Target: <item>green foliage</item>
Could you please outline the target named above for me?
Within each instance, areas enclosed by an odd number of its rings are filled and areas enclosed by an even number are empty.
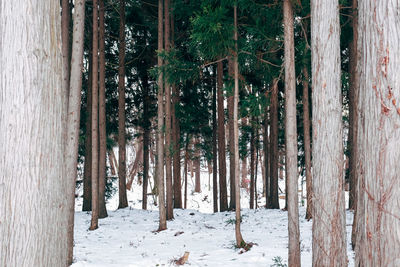
[[[282,257],[278,256],[274,257],[273,260],[274,264],[270,266],[273,267],[287,267],[287,266],[284,262],[283,264],[283,260]]]

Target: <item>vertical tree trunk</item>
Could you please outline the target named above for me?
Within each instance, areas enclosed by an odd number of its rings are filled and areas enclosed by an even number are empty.
[[[311,162],[311,156],[310,127],[310,123],[309,100],[309,74],[306,65],[303,69],[303,98],[302,96],[303,104],[303,112],[304,148],[305,162],[306,182],[307,200],[306,219],[309,220],[312,218],[312,185]]]
[[[234,104],[234,96],[233,94],[229,96],[227,100],[228,108],[228,128],[229,136],[228,143],[229,149],[230,169],[230,202],[229,207],[230,211],[235,209],[235,175],[234,146],[234,118],[233,114]],[[228,72],[230,77],[234,80],[234,63],[232,58],[230,57],[228,61]]]
[[[266,208],[270,208],[270,158],[269,131],[269,109],[267,104],[264,109],[264,127],[263,138],[264,158],[265,180],[265,187],[264,189],[266,201]],[[266,98],[268,98],[268,91],[266,91]]]
[[[400,60],[400,52],[398,31],[400,24],[398,13],[400,2],[394,0],[378,2],[369,0],[359,2],[358,50],[361,58],[358,68],[359,74],[359,89],[358,152],[358,163],[359,169],[357,216],[358,222],[355,266],[400,266],[400,240],[399,236],[400,228],[400,208],[399,204],[400,196],[400,181],[399,177],[400,169],[400,126],[400,78],[398,74],[398,68]]]
[[[92,192],[92,215],[91,222],[89,230],[94,230],[98,228],[99,207],[98,194],[99,185],[98,187],[99,161],[98,141],[99,143],[98,134],[98,108],[99,104],[98,87],[98,24],[98,0],[93,0],[93,32],[92,45],[93,49],[92,58],[92,107],[91,111],[92,115],[91,130],[91,148],[92,152],[91,157],[91,170]]]
[[[252,117],[250,122],[252,126],[250,140],[250,209],[254,209],[254,191],[255,185],[254,181],[255,175],[255,143],[254,124],[254,118]]]
[[[151,124],[149,116],[150,100],[149,92],[150,90],[150,85],[149,85],[147,73],[143,76],[142,84],[143,82],[143,88],[144,92],[143,93],[143,131],[143,185],[142,200],[143,198],[142,205],[142,209],[147,209],[147,194],[149,179],[149,166],[150,138]]]
[[[119,12],[120,16],[119,33],[119,57],[118,80],[118,134],[119,156],[119,167],[118,171],[119,181],[119,204],[118,208],[124,208],[128,206],[126,188],[126,142],[125,119],[125,0],[119,0],[120,7]]]
[[[188,152],[189,140],[189,136],[187,133],[185,145],[185,150],[184,167],[184,207],[186,210],[187,206],[187,184],[188,166],[189,155]]]
[[[357,124],[358,116],[357,112],[358,94],[358,87],[357,62],[358,60],[357,55],[358,21],[357,6],[358,8],[357,0],[352,0],[352,19],[353,39],[350,45],[350,84],[348,92],[349,102],[349,132],[348,136],[349,158],[349,185],[350,189],[349,198],[349,209],[355,210],[356,204],[356,178],[357,150]]]
[[[68,206],[69,210],[68,225],[68,264],[72,264],[73,256],[74,217],[75,209],[75,194],[77,171],[78,150],[79,140],[80,113],[81,103],[82,76],[83,60],[84,31],[85,15],[85,0],[80,0],[75,3],[75,7],[73,25],[73,35],[71,69],[70,77],[72,78],[69,88],[67,122],[67,130],[65,154],[66,178],[68,182]]]
[[[63,67],[62,63],[60,2],[56,1],[37,1],[18,0],[14,1],[0,1],[0,61],[2,65],[0,69],[0,168],[1,172],[0,179],[0,266],[64,266],[68,265],[67,228],[69,208],[66,203],[69,198],[64,170],[65,126],[66,111],[63,106],[66,97],[63,82]]]
[[[157,123],[157,173],[158,182],[159,202],[159,226],[158,230],[161,231],[167,229],[166,218],[165,198],[164,183],[164,136],[163,132],[164,124],[164,111],[163,98],[164,92],[163,81],[163,77],[162,73],[159,73],[158,80],[158,91],[157,100],[158,104]],[[159,0],[158,3],[158,51],[162,51],[164,47],[163,46],[163,0]],[[161,67],[163,65],[163,61],[160,55],[158,55],[158,67]]]
[[[218,165],[217,159],[218,155],[217,154],[217,105],[217,86],[216,81],[217,77],[215,73],[215,68],[213,68],[214,76],[213,74],[212,91],[212,124],[213,146],[212,145],[213,153],[213,160],[212,164],[213,170],[213,210],[214,212],[218,212],[218,179],[217,175],[218,169],[217,163]]]
[[[196,137],[194,141],[195,157],[194,161],[195,173],[195,192],[201,192],[201,181],[200,183],[201,176],[201,172],[200,168],[201,164],[201,152],[199,147],[200,139],[201,138]]]
[[[91,111],[92,107],[92,73],[93,63],[92,61],[93,57],[92,44],[93,43],[89,42],[89,61],[88,75],[87,96],[87,100],[86,111],[87,115],[86,120],[86,125],[85,148],[84,168],[83,187],[83,198],[82,211],[91,211],[92,207],[91,198],[91,154],[91,127],[92,115]],[[93,35],[92,34],[92,29],[93,28],[89,29],[90,33],[89,36]]]
[[[311,0],[312,72],[312,83],[313,87],[312,102],[312,109],[313,145],[312,149],[313,169],[313,266],[347,266],[346,243],[343,162],[342,108],[340,66],[340,35],[339,6],[337,0],[329,1]]]
[[[118,169],[114,153],[113,149],[111,149],[107,151],[110,167],[111,171],[111,175],[114,176],[117,174],[117,169]]]
[[[217,63],[217,85],[218,117],[218,151],[219,173],[219,177],[220,199],[220,211],[226,211],[228,208],[227,196],[226,173],[226,159],[225,136],[225,120],[224,107],[223,84],[223,62],[221,61]]]
[[[296,111],[296,91],[295,70],[294,47],[294,26],[292,5],[289,0],[284,0],[283,6],[284,18],[284,44],[285,50],[284,54],[285,74],[285,130],[286,156],[285,160],[286,164],[286,174],[288,193],[288,204],[287,206],[288,212],[289,254],[289,266],[301,266],[300,255],[300,237],[299,222],[298,199],[298,186],[297,163],[297,134]]]
[[[234,7],[234,32],[235,50],[233,59],[234,75],[234,88],[233,111],[233,123],[234,129],[233,133],[234,137],[233,140],[234,150],[234,154],[235,174],[234,179],[230,179],[235,185],[234,189],[235,189],[235,227],[236,247],[244,247],[246,244],[242,237],[240,226],[241,220],[240,201],[240,188],[239,183],[240,183],[239,160],[239,140],[238,117],[239,88],[239,82],[238,78],[239,74],[238,67],[238,46],[237,42],[238,40],[237,17],[237,3],[235,0]]]
[[[171,88],[169,82],[165,78],[165,84],[164,88],[165,92],[165,144],[166,148],[165,153],[166,175],[166,200],[167,210],[166,214],[167,216],[167,220],[171,220],[174,218],[173,213],[173,199],[172,176],[172,166],[171,149],[172,151],[171,142]],[[165,30],[164,33],[165,51],[167,54],[170,50],[170,13],[169,0],[164,0],[164,26]],[[167,64],[169,62],[164,62]]]
[[[106,143],[106,110],[105,87],[105,32],[104,17],[105,15],[104,0],[99,0],[99,67],[99,132],[99,218],[104,218],[108,216],[106,208],[105,196],[106,184],[106,150],[107,152]]]
[[[349,204],[349,208],[353,208],[354,212],[351,241],[353,249],[355,248],[356,239],[357,221],[358,186],[357,171],[357,152],[358,144],[357,140],[358,136],[358,121],[359,119],[358,112],[359,77],[357,72],[358,56],[358,49],[357,51],[358,43],[358,0],[352,0],[352,18],[353,38],[350,50],[350,77],[349,100],[349,139],[348,143],[350,147],[349,170],[350,187]]]
[[[63,80],[63,85],[65,89],[65,100],[66,100],[63,104],[65,105],[64,109],[67,110],[68,108],[69,89],[70,75],[70,36],[69,32],[70,22],[70,13],[69,0],[62,0],[61,3],[62,7],[61,20],[61,34],[62,44],[63,66],[63,71],[64,75]]]
[[[278,186],[278,175],[279,163],[278,140],[278,79],[274,79],[271,90],[270,120],[271,125],[270,128],[271,129],[270,136],[270,183],[269,190],[270,188],[269,197],[269,203],[268,207],[272,209],[279,209]]]

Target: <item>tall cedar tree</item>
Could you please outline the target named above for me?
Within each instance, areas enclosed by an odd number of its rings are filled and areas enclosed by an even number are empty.
[[[98,167],[99,163],[98,142],[98,104],[99,100],[98,95],[98,0],[93,0],[93,30],[92,45],[93,49],[92,56],[92,98],[91,119],[92,117],[91,126],[91,175],[92,209],[92,215],[91,222],[89,230],[94,230],[98,228],[98,218],[99,214],[98,197]]]
[[[157,100],[158,104],[157,127],[157,167],[156,173],[158,181],[159,205],[159,226],[158,230],[161,231],[167,229],[166,218],[165,198],[164,185],[164,135],[163,131],[164,125],[164,110],[163,99],[164,91],[163,74],[160,72],[158,76],[158,95]],[[163,49],[164,47],[163,36],[163,0],[159,0],[158,3],[158,50],[159,54]],[[163,60],[160,54],[158,56],[158,67],[161,68],[163,64]]]
[[[399,2],[394,0],[378,2],[369,0],[359,2],[358,49],[361,59],[358,66],[359,84],[359,89],[358,152],[358,175],[357,233],[355,266],[399,266],[400,239],[398,234],[400,230],[399,208],[400,190],[400,181],[399,177],[400,169],[400,127],[400,94],[398,68],[400,60],[400,52],[398,31],[400,24],[398,18]]]
[[[313,163],[313,234],[313,266],[319,266],[347,266],[345,220],[344,186],[343,169],[342,110],[340,66],[340,38],[339,9],[338,0],[329,1],[317,0],[311,0],[311,9],[312,83],[313,88],[312,101],[313,112],[312,116],[313,138],[313,149],[312,153]]]
[[[279,79],[275,78],[272,83],[271,92],[270,118],[270,153],[270,181],[268,203],[268,208],[275,209],[279,209],[278,186],[278,169],[279,165],[278,142],[278,107],[279,109],[278,100],[278,85]]]
[[[78,146],[79,142],[80,111],[81,107],[82,70],[83,66],[84,35],[85,13],[85,0],[80,0],[75,2],[75,6],[73,18],[73,28],[71,64],[70,72],[71,81],[69,85],[67,123],[67,132],[65,153],[66,157],[65,161],[66,169],[66,177],[68,181],[68,207],[69,211],[68,218],[68,264],[72,264],[73,258],[73,237],[74,233],[75,195],[75,191],[77,172]]]
[[[68,266],[67,229],[67,219],[69,210],[66,206],[67,194],[70,190],[66,190],[68,184],[64,175],[64,158],[65,130],[64,126],[66,113],[64,106],[66,94],[63,79],[63,73],[61,43],[61,21],[59,1],[42,1],[18,0],[14,1],[2,1],[0,11],[0,62],[8,62],[0,67],[0,130],[0,168],[2,172],[0,176],[0,222],[0,266]],[[22,31],[17,34],[16,29]],[[24,69],[24,73],[17,71]]]
[[[290,0],[284,0],[283,4],[284,20],[284,42],[285,50],[284,54],[285,74],[285,115],[286,113],[285,119],[286,169],[288,203],[287,207],[288,211],[289,252],[289,266],[301,266],[300,255],[300,239],[298,201],[298,186],[297,163],[297,134],[296,111],[296,91],[294,45],[294,25],[292,4],[291,4]]]
[[[126,137],[125,122],[126,118],[125,109],[125,0],[120,0],[119,3],[120,24],[119,27],[119,47],[118,45],[119,53],[118,82],[118,135],[119,157],[119,167],[118,171],[119,181],[119,203],[118,208],[124,208],[128,206],[126,188]]]
[[[212,138],[213,136],[212,145],[212,154],[213,160],[212,164],[213,184],[212,182],[213,190],[213,210],[214,212],[218,212],[218,175],[217,177],[218,168],[217,163],[218,165],[217,144],[217,107],[216,103],[217,99],[217,89],[216,78],[217,76],[215,72],[215,67],[213,70],[214,76],[213,74],[212,96]]]

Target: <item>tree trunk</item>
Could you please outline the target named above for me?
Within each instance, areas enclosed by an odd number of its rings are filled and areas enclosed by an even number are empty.
[[[358,93],[358,80],[359,78],[357,74],[357,48],[358,28],[357,0],[353,0],[352,7],[352,19],[353,39],[350,45],[350,84],[348,92],[349,104],[349,131],[348,136],[349,158],[349,185],[350,189],[349,198],[349,209],[355,210],[356,204],[356,178],[357,150],[357,123],[358,117],[357,113]]]
[[[345,219],[344,184],[343,173],[343,146],[341,85],[340,68],[340,38],[339,6],[337,0],[331,1],[311,0],[312,76],[313,93],[312,98],[312,109],[313,145],[312,149],[313,169],[313,259],[313,266],[347,266]]]
[[[201,192],[201,181],[200,183],[201,175],[201,169],[200,171],[201,165],[201,159],[200,161],[201,154],[200,147],[199,149],[200,138],[196,137],[194,142],[195,156],[194,162],[195,172],[195,192]]]
[[[118,135],[119,157],[119,167],[118,171],[119,181],[119,203],[118,208],[124,208],[128,206],[126,188],[126,142],[125,119],[125,0],[119,0],[120,7],[119,12],[120,16],[119,33],[119,57],[118,80]]]
[[[254,209],[254,191],[255,185],[254,181],[255,177],[255,137],[254,128],[255,127],[251,126],[250,147],[250,193],[250,209]],[[254,125],[254,118],[251,118],[251,124]]]
[[[113,149],[111,149],[107,151],[110,167],[112,177],[113,175],[114,177],[117,173],[117,170],[118,168]]]
[[[400,57],[399,37],[397,33],[400,26],[398,18],[399,2],[394,0],[378,2],[369,0],[359,2],[358,50],[361,58],[358,69],[359,73],[359,89],[358,152],[358,163],[359,169],[357,216],[359,227],[357,231],[358,236],[355,249],[356,257],[355,262],[356,266],[400,266],[400,240],[399,236],[400,228],[400,181],[399,177],[400,169],[400,103],[400,94],[398,68]]]
[[[298,198],[298,185],[297,162],[297,133],[296,110],[296,89],[295,70],[294,47],[294,26],[292,5],[289,0],[284,0],[283,6],[284,18],[284,45],[285,49],[284,53],[285,75],[285,111],[285,139],[286,143],[285,147],[286,155],[285,161],[286,165],[286,174],[288,194],[287,204],[288,214],[289,251],[289,266],[301,266],[300,255],[300,238],[299,221]]]
[[[92,115],[91,130],[91,148],[92,152],[91,157],[91,165],[92,197],[92,215],[91,222],[89,230],[94,230],[98,228],[99,207],[98,194],[99,188],[98,184],[99,172],[99,155],[98,146],[99,142],[98,133],[98,108],[99,104],[98,89],[98,26],[98,0],[93,0],[93,32],[92,45],[93,49],[92,58],[92,107],[91,111]]]
[[[312,185],[311,162],[311,156],[310,127],[310,123],[309,100],[309,75],[307,65],[303,69],[303,99],[302,97],[303,103],[303,114],[304,146],[305,166],[306,178],[307,204],[306,215],[306,219],[309,220],[312,218]]]
[[[69,210],[68,223],[68,263],[72,265],[73,257],[73,247],[74,225],[75,201],[75,195],[77,171],[78,150],[79,140],[80,115],[81,101],[82,78],[83,58],[84,33],[85,13],[85,0],[76,1],[73,22],[73,35],[71,69],[70,77],[72,78],[69,88],[67,122],[67,132],[65,154],[66,178],[68,182],[68,206]]]
[[[184,167],[184,209],[187,209],[187,185],[188,167],[188,162],[189,156],[188,151],[189,141],[189,137],[187,134],[186,139],[185,150]]]
[[[223,65],[222,61],[217,63],[217,85],[218,117],[218,151],[219,173],[220,203],[220,212],[228,210],[227,197],[226,172],[226,159],[225,136],[225,120],[224,107],[223,84]]]
[[[268,208],[275,209],[279,209],[278,186],[278,176],[279,162],[278,139],[278,79],[274,79],[271,90],[270,118],[270,124],[271,122],[270,131],[270,170],[269,203]]]
[[[163,97],[164,93],[163,84],[163,77],[162,73],[159,73],[158,80],[158,91],[157,100],[158,104],[157,123],[157,175],[158,181],[159,203],[159,226],[158,230],[161,231],[167,229],[166,218],[165,198],[164,183],[164,136],[163,132],[164,124],[164,112]],[[159,0],[158,3],[158,51],[163,51],[163,0]],[[161,67],[163,64],[162,56],[158,55],[158,67]]]
[[[213,68],[214,76],[213,74],[212,93],[212,123],[213,147],[212,145],[213,153],[212,151],[213,159],[212,165],[213,169],[213,210],[214,212],[218,212],[218,179],[217,175],[218,169],[217,163],[218,165],[217,156],[218,158],[217,151],[217,126],[218,128],[217,121],[217,87],[215,79],[218,77],[215,74],[215,68]]]
[[[357,72],[358,56],[357,48],[358,46],[358,0],[352,0],[352,18],[353,38],[350,50],[350,76],[349,99],[349,139],[348,143],[350,148],[349,167],[350,190],[349,199],[349,208],[353,208],[354,212],[351,241],[353,250],[354,250],[356,241],[357,219],[358,188],[357,169],[357,152],[358,144],[357,140],[358,136],[358,122],[359,118],[358,113],[358,107],[359,81],[359,77]]]
[[[87,101],[86,110],[87,118],[86,116],[85,150],[84,166],[83,189],[83,198],[82,211],[91,211],[91,166],[91,122],[92,118],[91,114],[92,104],[92,73],[93,63],[92,61],[93,57],[93,53],[92,42],[89,42],[88,47],[89,45],[89,61],[88,73],[87,96]],[[92,27],[89,27],[89,36],[92,36]],[[92,16],[93,14],[89,12],[89,16]]]
[[[150,138],[151,124],[149,116],[149,109],[151,104],[149,95],[150,87],[148,80],[147,71],[142,80],[144,93],[143,94],[143,133],[143,185],[142,200],[143,198],[142,205],[142,209],[147,209],[147,194],[149,178],[149,166]]]
[[[228,128],[229,136],[228,143],[229,149],[230,169],[230,202],[229,207],[230,211],[235,209],[235,175],[234,146],[234,117],[233,113],[234,105],[234,98],[233,94],[229,96],[227,100],[228,108]],[[230,76],[234,81],[234,60],[230,57],[228,61],[228,71]]]
[[[235,174],[234,179],[231,179],[232,183],[234,180],[235,198],[235,229],[236,245],[238,248],[243,247],[246,245],[245,241],[243,240],[240,228],[241,221],[240,200],[240,188],[239,183],[240,183],[239,160],[239,140],[238,117],[239,88],[239,84],[238,75],[239,77],[238,68],[238,46],[237,42],[238,40],[237,17],[237,3],[235,0],[234,7],[234,34],[235,48],[233,60],[234,74],[234,88],[233,111],[233,125],[234,129],[233,133],[234,137],[233,139],[234,151],[234,156]]]
[[[166,148],[165,153],[166,175],[166,199],[167,211],[166,209],[167,220],[171,220],[174,218],[173,213],[173,199],[172,170],[172,166],[171,149],[172,151],[171,142],[171,88],[169,82],[165,78],[165,84],[164,88],[165,92],[165,144]],[[170,50],[170,13],[169,0],[164,0],[164,26],[165,30],[164,33],[165,51],[167,54]],[[166,61],[165,64],[169,64]]]
[[[0,171],[0,219],[0,266],[68,266],[67,229],[69,208],[66,203],[70,196],[66,187],[70,185],[65,178],[64,168],[65,120],[67,111],[63,109],[66,94],[63,84],[63,72],[61,42],[61,28],[60,3],[56,1],[37,1],[18,0],[14,1],[1,1],[0,8],[0,67]]]
[[[104,17],[105,15],[104,0],[100,0],[99,5],[99,70],[100,68],[99,77],[99,218],[104,218],[108,216],[106,208],[105,194],[106,186],[106,156],[107,158],[106,151],[107,151],[106,142],[107,135],[106,134],[106,110],[105,87],[105,32]]]
[[[264,189],[266,201],[266,208],[270,208],[270,169],[270,157],[269,128],[269,109],[267,104],[264,109],[264,127],[263,138],[264,158],[265,180],[265,187]],[[268,91],[266,91],[266,98],[268,98]]]
[[[61,34],[62,44],[63,66],[63,74],[64,72],[63,80],[63,84],[65,91],[65,95],[64,110],[68,110],[68,106],[70,75],[70,36],[69,32],[70,24],[70,13],[69,0],[62,0],[61,3],[62,7],[61,18]]]

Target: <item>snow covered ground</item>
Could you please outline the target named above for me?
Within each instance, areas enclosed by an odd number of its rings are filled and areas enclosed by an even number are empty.
[[[189,176],[188,210],[174,209],[175,220],[167,222],[168,229],[161,232],[154,232],[158,227],[158,210],[149,195],[149,211],[141,210],[141,187],[134,182],[132,191],[128,192],[129,208],[119,210],[115,210],[118,204],[118,193],[107,204],[109,218],[99,220],[99,229],[92,231],[88,230],[90,223],[90,213],[81,212],[81,198],[77,199],[76,207],[75,228],[74,267],[93,266],[119,266],[123,267],[134,266],[174,266],[173,262],[183,256],[186,251],[190,252],[187,265],[194,266],[284,266],[275,264],[278,257],[282,257],[282,264],[287,264],[288,243],[287,222],[287,212],[279,210],[267,210],[261,207],[266,201],[260,197],[259,201],[260,208],[256,210],[248,209],[249,194],[243,188],[241,192],[242,214],[242,234],[245,241],[255,243],[251,250],[245,253],[235,248],[234,223],[234,212],[226,212],[212,213],[212,186],[209,191],[207,172],[202,172],[202,193],[192,193],[193,183]],[[312,266],[312,250],[311,235],[312,221],[305,221],[305,207],[300,207],[301,258],[303,266]],[[353,216],[351,212],[347,212],[347,233],[349,266],[353,266],[354,255],[350,246],[351,225]],[[259,182],[258,187],[260,193],[262,186]],[[281,199],[281,208],[285,201]]]

